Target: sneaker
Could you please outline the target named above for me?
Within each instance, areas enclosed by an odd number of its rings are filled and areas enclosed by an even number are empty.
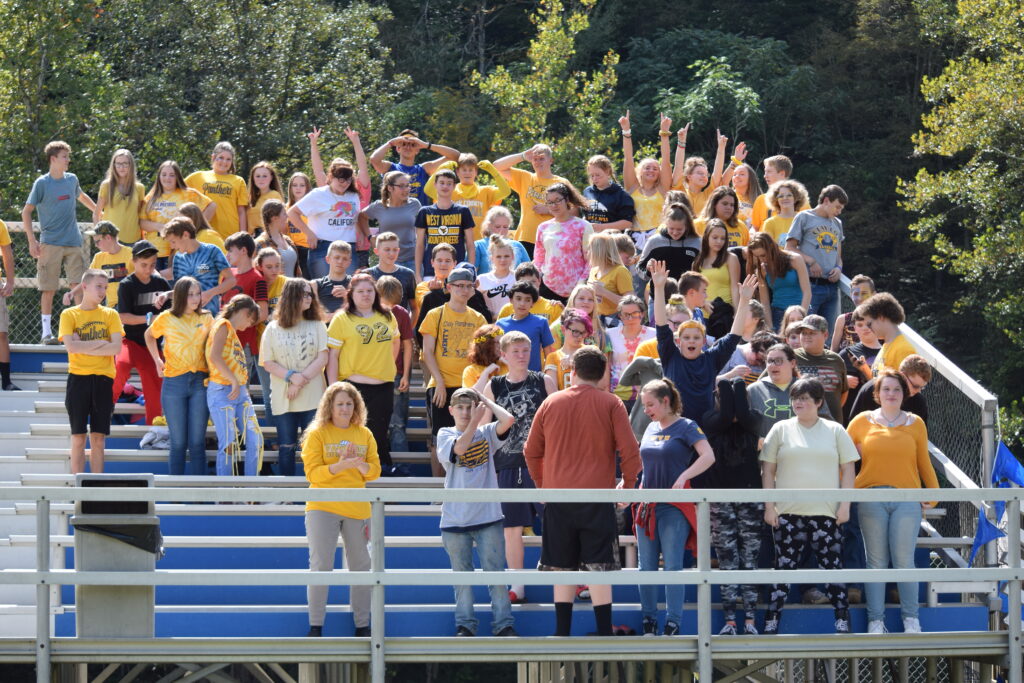
[[[3,391],[21,391],[21,388],[16,385],[12,383],[8,383],[2,386]]]
[[[829,602],[828,596],[816,587],[808,588],[803,594],[802,601],[805,604],[825,604]]]
[[[51,334],[42,336],[41,341],[42,345],[58,345],[62,344],[61,340]]]
[[[726,622],[720,631],[718,635],[724,635],[733,636],[737,635],[737,631],[736,624],[732,622]]]
[[[658,633],[658,625],[656,620],[645,617],[642,624],[643,636],[656,636]]]
[[[457,637],[475,637],[475,634],[471,630],[464,626],[458,626],[455,635]]]
[[[496,637],[518,637],[518,634],[512,625],[510,625],[505,627],[495,634]]]
[[[522,604],[526,602],[526,598],[525,595],[520,595],[514,590],[508,590],[509,599],[511,604]]]
[[[354,632],[354,637],[361,638],[366,638],[371,637],[371,631],[370,626],[363,626],[361,627],[355,627]]]
[[[678,624],[672,621],[667,621],[663,633],[664,636],[676,636],[680,634],[680,628]]]
[[[884,623],[882,620],[873,620],[868,623],[867,633],[870,634],[876,635],[888,633]]]
[[[765,615],[764,627],[762,633],[766,635],[775,635],[779,633],[780,619],[780,613],[776,611],[768,611]]]
[[[308,632],[306,637],[322,637],[322,626],[313,626],[311,625]]]
[[[921,633],[922,631],[920,623],[918,618],[908,617],[903,619],[904,633]]]
[[[863,598],[862,589],[855,587],[851,587],[847,589],[848,603],[851,604],[863,604]]]
[[[588,585],[578,585],[576,592],[576,598],[585,601],[589,601],[591,598],[589,587]]]
[[[758,632],[754,623],[750,622],[745,622],[744,628],[743,635],[758,635]]]
[[[848,610],[835,610],[835,632],[838,634],[850,634],[850,623]]]

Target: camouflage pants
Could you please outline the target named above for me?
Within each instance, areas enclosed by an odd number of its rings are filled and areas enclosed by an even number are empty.
[[[774,531],[776,554],[776,568],[781,570],[800,569],[805,555],[809,550],[816,556],[818,569],[842,569],[842,531],[834,518],[825,516],[790,515],[784,514],[779,516],[779,525]],[[845,584],[828,583],[826,589],[834,610],[847,609],[848,601]],[[771,587],[770,609],[776,611],[782,610],[789,592],[789,584],[776,584]]]
[[[711,505],[711,539],[718,561],[719,568],[726,570],[757,570],[763,525],[764,505],[759,503],[717,503]],[[758,600],[758,586],[752,585],[725,584],[721,586],[721,598],[726,621],[734,621],[736,609],[742,595],[742,602],[748,618],[753,618]]]

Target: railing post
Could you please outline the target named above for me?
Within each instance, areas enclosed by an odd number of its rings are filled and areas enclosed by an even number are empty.
[[[372,683],[385,683],[385,655],[384,648],[385,626],[385,587],[379,575],[385,569],[385,525],[384,502],[380,497],[371,502],[370,536],[371,544],[370,554],[371,572],[378,574],[371,592],[371,636],[370,640],[371,654],[370,666]]]
[[[1021,591],[1024,584],[1020,579],[1012,579],[1007,586],[1009,598],[1007,619],[1008,649],[1008,670],[1010,683],[1022,683],[1022,670],[1024,670],[1024,657],[1022,652],[1021,615]],[[1007,564],[1010,568],[1021,569],[1020,517],[1021,505],[1019,498],[1008,502],[1007,507],[1008,522],[1007,526],[1008,540]]]
[[[48,582],[40,581],[36,588],[36,683],[51,683],[50,605],[50,587]],[[37,501],[36,510],[36,530],[37,572],[48,572],[50,568],[50,501],[43,498]]]
[[[713,681],[713,671],[711,641],[711,584],[705,577],[698,585],[697,639],[698,643],[698,673],[700,681]],[[701,572],[711,572],[710,544],[710,505],[705,499],[697,502],[697,569]]]
[[[993,468],[996,454],[998,418],[998,403],[994,400],[986,401],[982,409],[981,419],[982,463],[982,481],[976,483],[983,488],[991,485]],[[998,550],[997,541],[994,540],[985,545],[985,566],[990,567],[998,566]],[[987,514],[991,517],[993,512],[991,506]],[[1014,540],[1019,541],[1019,537]]]

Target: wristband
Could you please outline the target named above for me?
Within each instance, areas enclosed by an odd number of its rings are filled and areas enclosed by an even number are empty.
[[[426,151],[431,151],[432,147],[432,143],[427,143],[426,147]]]
[[[630,137],[631,135],[631,129],[621,130],[623,137]]]
[[[147,326],[151,325],[153,314],[152,312],[148,312],[146,315],[146,324]]]
[[[285,380],[286,384],[290,382],[290,378],[298,372],[294,370],[288,370],[286,374]]]
[[[686,149],[686,145],[685,142],[677,142],[677,147],[684,150]]]
[[[730,159],[731,163],[737,166],[739,166],[743,164],[744,163],[735,156],[732,156]]]
[[[668,131],[659,131],[659,135],[662,137],[670,137],[671,135],[672,134]]]
[[[521,154],[523,161],[525,161],[527,160],[526,153],[524,152],[519,153]]]

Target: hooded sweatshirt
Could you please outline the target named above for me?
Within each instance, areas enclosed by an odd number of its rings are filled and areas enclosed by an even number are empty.
[[[647,277],[647,264],[650,260],[665,261],[667,270],[670,277],[677,279],[684,273],[692,269],[692,265],[700,250],[701,238],[696,236],[686,237],[681,240],[674,240],[664,233],[664,229],[660,229],[646,242],[637,267],[637,271]]]

